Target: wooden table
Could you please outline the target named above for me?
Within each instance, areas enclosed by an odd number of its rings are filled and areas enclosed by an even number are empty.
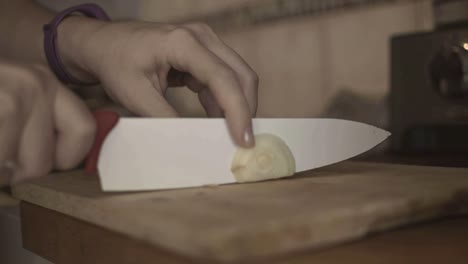
[[[157,263],[178,264],[207,263],[207,262],[188,259],[166,251],[132,239],[125,236],[42,207],[23,202],[21,206],[24,247],[29,250],[55,263],[65,263],[69,264],[82,263],[93,264],[136,263],[143,264]],[[422,263],[426,264],[437,263],[464,264],[468,263],[468,217],[464,218],[448,218],[406,227],[371,236],[361,240],[325,249],[299,252],[273,260],[252,262],[258,264],[339,264],[346,263],[367,264]]]
[[[338,165],[318,170],[288,181],[277,181],[216,189],[197,189],[139,194],[115,197],[100,193],[93,180],[80,178],[80,175],[63,175],[21,187],[15,193],[21,200],[23,240],[25,248],[56,263],[271,263],[275,264],[336,263],[468,263],[468,218],[454,217],[452,213],[466,213],[468,206],[468,169],[460,169],[395,166],[391,165],[342,163]],[[282,212],[275,212],[289,207],[289,214],[299,209],[294,203],[312,200],[323,199],[305,208],[311,211],[294,218],[283,217],[274,230],[264,229],[259,235],[270,239],[258,240],[255,233],[269,217],[280,217]],[[212,233],[227,224],[222,216],[228,216],[238,220],[247,217],[242,213],[245,208],[253,208],[240,194],[248,197],[260,195],[250,203],[267,206],[252,216],[251,229],[242,229],[248,223],[228,225],[232,232],[217,234]],[[242,246],[233,241],[233,237],[247,243],[263,243],[257,249],[267,253],[255,258],[243,258],[258,253],[239,251]],[[171,212],[171,206],[187,208],[189,212],[177,213],[173,223],[158,218],[152,210]],[[190,243],[170,243],[176,241],[166,235],[183,231]],[[206,213],[206,223],[200,222],[196,212],[183,206],[187,203]],[[231,209],[216,207],[228,197],[238,197],[238,201],[230,202]],[[211,207],[221,215],[217,218],[208,212]],[[270,258],[271,248],[283,252]],[[138,226],[148,228],[147,234],[139,232]],[[155,225],[145,225],[150,215]],[[196,237],[204,232],[208,235],[207,239]],[[192,228],[185,229],[184,223],[193,223]],[[290,200],[278,200],[279,197],[287,197],[290,192]],[[325,219],[319,214],[327,214],[327,222],[317,221]],[[263,204],[271,198],[272,205]],[[203,243],[191,249],[191,244]],[[204,252],[211,257],[204,260]],[[101,209],[108,213],[99,215]],[[250,230],[248,235],[240,231]],[[132,222],[132,217],[140,220]],[[199,204],[196,198],[205,203]],[[130,223],[136,226],[124,226]],[[286,242],[281,244],[283,236]]]

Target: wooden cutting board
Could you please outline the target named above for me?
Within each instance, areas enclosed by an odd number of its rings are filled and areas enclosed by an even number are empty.
[[[468,213],[468,169],[424,167],[344,162],[332,166],[299,174],[293,178],[268,182],[164,191],[133,193],[104,193],[100,191],[98,177],[84,175],[80,172],[57,174],[33,183],[24,184],[14,189],[14,195],[18,198],[83,220],[146,242],[160,248],[164,248],[186,256],[221,261],[239,261],[247,258],[272,257],[301,250],[323,247],[363,237],[370,233],[380,231],[410,223],[455,214]]]

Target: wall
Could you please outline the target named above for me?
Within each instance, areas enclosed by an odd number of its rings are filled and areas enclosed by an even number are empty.
[[[134,0],[130,1],[126,0],[33,0],[53,10],[62,10],[68,7],[73,6],[79,4],[90,3],[94,3],[99,5],[104,8],[109,15],[114,19],[133,18],[140,17],[142,1],[140,0]]]
[[[420,0],[418,1],[396,1],[349,9],[326,12],[322,14],[273,20],[243,28],[227,29],[219,32],[223,39],[245,58],[259,74],[261,81],[258,116],[263,117],[316,117],[321,116],[345,118],[362,121],[382,126],[386,125],[386,112],[385,101],[389,86],[389,40],[394,34],[432,29],[432,11],[430,1]],[[185,90],[177,89],[170,92],[168,97],[182,112],[199,115],[203,112],[197,101],[196,96]],[[152,12],[145,10],[145,16]],[[239,6],[246,1],[238,1]]]
[[[139,14],[141,19],[152,21],[159,21],[164,22],[178,20],[183,20],[189,17],[194,17],[212,14],[224,10],[238,7],[253,1],[251,0],[172,0],[168,1],[152,0],[143,0],[141,6]]]

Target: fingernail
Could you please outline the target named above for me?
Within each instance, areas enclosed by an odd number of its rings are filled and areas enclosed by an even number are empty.
[[[254,139],[253,130],[251,126],[250,126],[245,130],[244,137],[244,143],[246,147],[253,147],[255,144]]]

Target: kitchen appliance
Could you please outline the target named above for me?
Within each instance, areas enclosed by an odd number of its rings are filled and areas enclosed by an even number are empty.
[[[433,1],[435,28],[431,31],[396,35],[391,40],[391,78],[390,111],[391,150],[395,153],[459,155],[468,155],[468,1],[440,1]]]

